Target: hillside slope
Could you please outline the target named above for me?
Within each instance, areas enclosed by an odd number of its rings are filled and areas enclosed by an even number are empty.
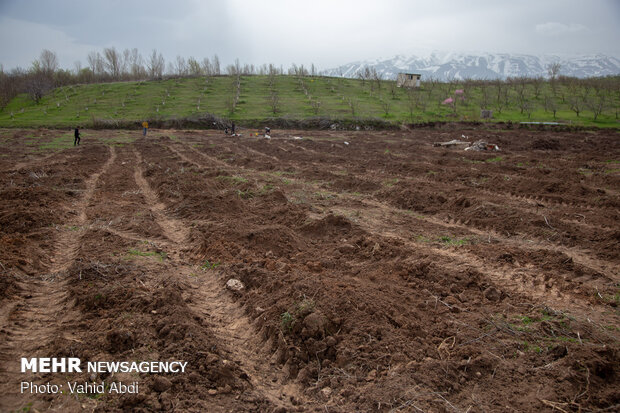
[[[272,77],[262,76],[226,76],[169,79],[156,81],[124,82],[67,86],[52,90],[37,104],[24,94],[12,100],[0,113],[0,127],[43,127],[66,128],[78,125],[85,127],[137,127],[145,119],[156,125],[166,123],[180,127],[215,127],[231,121],[247,126],[306,127],[302,122],[311,122],[307,127],[329,127],[334,123],[379,127],[409,123],[445,121],[479,121],[481,108],[493,110],[493,121],[552,121],[599,126],[616,127],[620,95],[613,87],[619,78],[593,80],[589,83],[556,83],[553,89],[550,84],[531,81],[492,83],[451,83],[423,82],[421,88],[414,90],[398,89],[393,81],[281,75]],[[442,104],[448,97],[454,97],[457,89],[465,90],[452,104]],[[204,119],[219,119],[218,125]]]

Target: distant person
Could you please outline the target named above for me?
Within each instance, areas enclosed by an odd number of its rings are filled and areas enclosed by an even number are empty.
[[[147,135],[148,127],[148,123],[147,121],[143,121],[142,125],[143,129],[143,136],[146,136]]]
[[[80,136],[79,127],[78,125],[75,129],[74,134],[74,146],[81,144],[80,143]]]
[[[235,136],[235,131],[236,127],[234,122],[232,122],[231,129],[231,135],[234,136]]]

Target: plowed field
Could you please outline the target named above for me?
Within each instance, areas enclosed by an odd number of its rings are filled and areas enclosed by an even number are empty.
[[[72,135],[50,130],[1,130],[0,140],[0,411],[250,411],[393,412],[618,411],[620,405],[620,137],[616,131],[561,132],[513,130],[420,130],[392,132],[276,131],[270,141],[248,133],[233,138],[217,131],[150,131],[146,139],[137,131],[83,131],[82,146],[72,147]],[[83,361],[188,361],[185,374],[21,373],[20,358],[33,357],[78,357]],[[66,381],[139,383],[139,394],[70,394]],[[432,146],[433,142],[460,139],[463,134],[499,145],[500,152],[473,152]],[[20,393],[20,382],[64,384],[63,394]],[[226,289],[226,282],[234,278],[244,283],[241,291]]]

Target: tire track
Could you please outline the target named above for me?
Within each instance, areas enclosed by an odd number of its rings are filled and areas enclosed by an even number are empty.
[[[279,162],[281,160],[275,157],[256,150],[252,148],[247,145],[247,142],[243,142],[243,144],[242,149],[243,149],[254,155],[266,158],[272,160],[270,161],[275,161]]]
[[[22,398],[19,393],[19,381],[38,381],[42,374],[24,374],[20,372],[19,361],[21,357],[49,356],[46,352],[52,339],[61,337],[67,340],[79,341],[68,331],[62,330],[63,325],[80,317],[67,301],[66,272],[74,261],[79,249],[83,231],[68,231],[61,234],[56,243],[56,247],[51,259],[52,263],[49,273],[41,275],[38,280],[22,284],[23,296],[10,313],[1,331],[4,341],[0,347],[0,370],[5,376],[0,383],[0,408],[19,408]],[[86,189],[81,198],[74,205],[77,217],[71,225],[82,227],[88,222],[86,212],[101,175],[107,171],[116,159],[115,149],[110,146],[108,159],[99,171],[88,178],[85,182]]]
[[[554,277],[548,282],[539,276],[544,270],[527,263],[513,268],[488,262],[476,254],[461,250],[454,252],[449,249],[429,244],[425,244],[424,248],[436,256],[444,258],[441,262],[443,266],[447,265],[457,271],[470,267],[485,275],[490,280],[510,291],[525,295],[544,302],[549,302],[570,308],[577,307],[581,310],[585,311],[591,307],[590,303],[574,293],[573,288],[578,287],[569,279],[562,280]],[[386,218],[385,213],[394,214],[393,208],[379,204],[367,204],[364,215],[358,215],[356,220],[357,224],[370,233],[379,234],[384,237],[396,239],[415,250],[419,248],[420,244],[413,241],[415,234],[408,231],[406,226],[392,226],[385,223],[391,221]],[[549,250],[566,253],[576,263],[588,268],[596,270],[612,280],[618,280],[618,275],[614,272],[602,267],[588,258],[587,254],[570,250],[550,247]],[[494,233],[493,238],[508,246],[532,252],[541,251],[535,246],[528,246],[524,243],[504,238]],[[475,231],[468,227],[455,224],[450,224],[432,219],[424,218],[429,222],[442,228],[457,228],[484,237],[490,234],[480,231]],[[345,208],[335,207],[330,210],[346,216],[351,212]],[[493,247],[501,251],[501,245]],[[595,284],[589,286],[595,291]]]
[[[229,169],[234,168],[234,167],[225,162],[222,161],[216,158],[210,156],[189,145],[183,145],[188,148],[190,148],[189,149],[214,165],[216,165],[222,168]]]
[[[189,237],[189,231],[178,221],[168,217],[165,212],[165,205],[160,202],[157,195],[150,186],[144,177],[144,171],[141,165],[143,161],[140,153],[134,147],[134,154],[136,158],[136,166],[134,172],[134,178],[144,197],[149,208],[152,212],[167,238],[177,244],[182,244],[186,242]]]
[[[441,228],[454,229],[472,234],[481,238],[491,238],[508,246],[528,251],[535,252],[540,251],[541,247],[548,250],[565,254],[573,260],[574,262],[604,275],[608,278],[615,281],[620,281],[620,274],[613,263],[590,258],[592,254],[588,251],[575,247],[566,247],[538,240],[538,242],[532,245],[523,240],[506,237],[493,229],[484,230],[461,223],[457,220],[453,220],[449,222],[434,216],[424,215],[424,221]],[[380,202],[372,200],[361,200],[358,198],[353,198],[356,202],[360,202],[366,206],[365,210],[370,211],[374,210],[387,211],[395,216],[404,211]]]
[[[255,334],[251,323],[240,306],[234,302],[213,271],[206,271],[201,279],[193,281],[196,287],[192,291],[192,301],[189,305],[194,312],[201,315],[207,319],[213,332],[234,361],[243,369],[248,376],[254,392],[259,396],[264,397],[276,406],[287,408],[290,405],[282,400],[284,394],[302,398],[301,392],[292,384],[284,386],[277,383],[280,379],[269,364],[264,361],[268,358],[255,350],[262,346]],[[165,211],[165,207],[144,177],[144,173],[141,166],[143,161],[138,149],[134,148],[134,152],[137,160],[134,176],[137,183],[145,197],[148,206],[153,212],[159,225],[163,228],[167,236],[172,242],[172,260],[179,256],[182,248],[189,244],[189,231],[184,227],[183,222],[167,216]],[[187,275],[202,271],[181,262],[177,267],[179,272]],[[186,277],[194,279],[198,277]]]
[[[50,270],[52,274],[65,271],[75,259],[79,250],[80,244],[80,240],[83,234],[83,230],[77,231],[69,231],[62,234],[57,244],[55,256],[56,258]],[[92,175],[86,182],[86,187],[81,199],[73,206],[77,214],[77,220],[73,225],[83,229],[88,220],[86,212],[101,175],[107,171],[116,159],[116,152],[114,146],[109,147],[110,154],[108,159],[99,172]]]
[[[430,253],[429,257],[436,256],[434,260],[442,266],[456,272],[469,268],[474,269],[485,276],[489,280],[505,291],[526,296],[543,303],[549,303],[554,306],[573,309],[586,312],[594,311],[590,303],[575,295],[569,290],[558,288],[559,280],[552,279],[553,282],[549,283],[540,276],[539,269],[528,265],[511,268],[499,265],[491,265],[479,256],[462,250],[454,251],[448,248],[425,243],[424,250]],[[366,216],[358,219],[357,223],[363,229],[372,234],[378,234],[385,239],[393,239],[413,250],[419,250],[420,243],[413,241],[414,237],[403,229],[397,230],[393,227],[385,224],[385,217]],[[334,208],[334,212],[346,214],[347,211]]]
[[[230,293],[222,287],[223,281],[219,279],[214,271],[206,271],[204,277],[191,277],[195,286],[193,303],[189,306],[199,314],[204,315],[210,322],[215,335],[228,351],[232,360],[236,361],[243,371],[248,375],[250,383],[257,394],[264,397],[277,407],[291,408],[290,403],[286,399],[292,396],[300,400],[305,399],[299,386],[287,380],[282,373],[278,373],[278,368],[270,365],[265,350],[260,350],[264,345],[257,336],[251,323],[240,306],[231,300]]]
[[[18,171],[27,167],[36,166],[41,163],[50,159],[60,154],[64,154],[64,151],[58,151],[42,157],[36,159],[20,162],[15,164],[15,165],[8,169],[9,171],[13,170]]]

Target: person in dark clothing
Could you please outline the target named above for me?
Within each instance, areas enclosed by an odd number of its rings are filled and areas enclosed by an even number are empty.
[[[231,135],[234,136],[235,136],[235,124],[236,123],[232,122],[231,129]]]
[[[80,136],[79,127],[78,125],[75,129],[74,134],[74,146],[79,145],[80,141]]]

